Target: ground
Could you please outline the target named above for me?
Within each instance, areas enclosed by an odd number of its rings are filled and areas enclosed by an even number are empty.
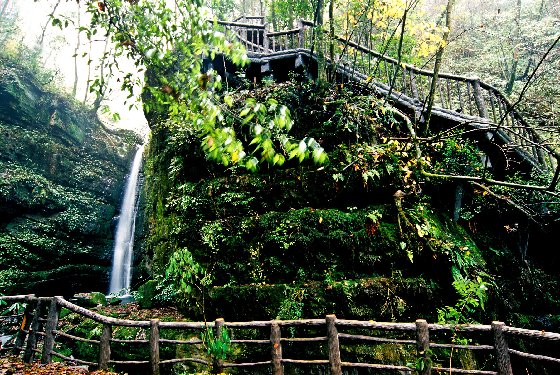
[[[35,362],[30,364],[26,364],[21,361],[21,359],[13,356],[0,358],[0,375],[79,375],[83,375],[87,374],[94,375],[117,375],[117,373],[99,370],[93,371],[89,371],[86,367],[66,365],[58,362],[54,362],[46,365],[40,364],[40,362]]]

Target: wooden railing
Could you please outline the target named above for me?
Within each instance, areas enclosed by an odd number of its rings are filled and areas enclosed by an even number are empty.
[[[560,334],[509,327],[499,321],[488,325],[464,325],[456,326],[428,323],[421,319],[413,323],[391,323],[337,319],[335,315],[327,315],[325,319],[317,319],[229,322],[219,318],[212,322],[167,322],[156,319],[135,321],[108,317],[76,305],[60,297],[38,297],[28,296],[5,296],[0,299],[9,302],[24,302],[24,311],[17,316],[18,329],[14,333],[12,345],[3,347],[0,351],[21,355],[25,362],[31,362],[39,352],[43,363],[48,363],[55,357],[68,362],[104,369],[117,365],[146,366],[148,373],[158,374],[163,366],[179,363],[189,363],[210,367],[213,373],[220,373],[229,368],[260,368],[275,375],[283,374],[285,366],[324,366],[330,374],[341,375],[343,369],[359,368],[401,371],[415,371],[419,374],[444,373],[513,375],[511,356],[540,363],[560,364],[560,359],[546,354],[536,354],[509,348],[508,344],[522,338],[544,342],[547,349],[557,355],[560,351]],[[209,358],[202,347],[205,343],[200,334],[209,328],[214,332],[214,337],[221,337],[222,330],[227,329],[231,338],[232,353],[237,353],[239,347],[250,347],[245,358],[230,357],[234,360],[227,363],[219,357]],[[82,320],[91,320],[99,327],[97,337],[80,337],[63,329],[58,317],[62,308],[80,315]],[[371,357],[356,358],[357,347],[370,354],[383,345],[409,359],[409,363],[370,363]],[[467,351],[483,357],[483,368],[454,368],[450,359],[456,351]],[[75,358],[61,353],[58,348],[71,347],[77,343],[91,346],[98,354],[95,360]],[[116,345],[139,346],[145,348],[142,358],[135,360],[118,360],[114,357]],[[161,346],[182,346],[181,353],[190,352],[190,357],[161,358]],[[140,330],[133,339],[118,339],[114,334],[123,327]],[[460,336],[464,338],[473,335],[468,343],[452,339]],[[297,357],[303,353],[313,358]]]
[[[476,77],[469,77],[443,73],[439,74],[435,87],[434,112],[443,117],[485,133],[489,139],[499,138],[504,153],[516,153],[540,172],[551,176],[549,190],[554,190],[558,182],[560,171],[560,154],[543,139],[515,108],[500,90]],[[394,101],[405,106],[421,117],[425,111],[434,72],[403,63],[347,38],[337,36],[323,44],[322,55],[326,57],[328,64],[334,64],[339,74],[376,86],[380,91]],[[257,17],[259,22],[243,23],[248,19],[240,18],[238,22],[218,21],[244,45],[251,57],[258,58],[296,52],[317,55],[318,45],[314,36],[317,32],[312,22],[300,20],[297,28],[289,30],[269,32],[263,17]],[[330,61],[328,48],[331,44],[334,49],[334,61]]]

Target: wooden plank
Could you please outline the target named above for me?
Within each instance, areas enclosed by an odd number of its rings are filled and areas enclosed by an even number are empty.
[[[483,97],[479,79],[475,79],[477,80],[472,81],[473,90],[476,107],[477,107],[480,117],[485,118],[489,118],[488,109],[487,111],[486,104]]]
[[[61,297],[55,297],[59,305],[88,318],[100,323],[107,324],[122,326],[139,327],[150,327],[150,321],[142,321],[126,320],[120,319],[104,316],[79,306],[67,301]]]
[[[393,339],[377,337],[362,335],[355,335],[342,333],[338,333],[339,339],[357,340],[362,341],[376,342],[387,343],[391,343],[405,345],[415,345],[417,341],[413,340],[407,340]]]
[[[518,336],[530,337],[534,338],[558,341],[560,340],[560,333],[548,332],[544,330],[533,330],[513,327],[505,326],[504,325],[503,330],[506,334],[510,334]]]
[[[529,353],[518,351],[517,350],[509,349],[509,353],[514,354],[518,356],[535,360],[540,361],[548,361],[558,363],[560,364],[560,359],[558,358],[551,357],[542,355],[537,355]]]
[[[100,341],[98,340],[88,339],[68,334],[64,332],[56,330],[54,330],[53,333],[59,336],[71,339],[72,340],[89,343],[99,345]],[[114,341],[116,340],[111,340]]]
[[[197,363],[209,366],[210,364],[211,363],[203,359],[197,358],[174,358],[176,359],[162,360],[161,359],[160,364],[171,364],[188,362],[193,363]]]

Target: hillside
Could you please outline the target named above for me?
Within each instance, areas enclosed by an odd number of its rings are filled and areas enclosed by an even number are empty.
[[[205,158],[194,133],[171,131],[166,122],[151,122],[152,135],[146,161],[146,215],[143,250],[148,264],[142,277],[154,279],[139,290],[153,297],[156,304],[177,303],[194,318],[219,316],[231,320],[310,318],[332,313],[342,318],[387,321],[411,321],[421,316],[433,322],[446,317],[437,312],[465,298],[461,286],[488,288],[480,302],[488,300],[485,306],[470,306],[457,319],[462,322],[498,319],[519,325],[546,325],[547,329],[558,330],[558,297],[554,295],[559,280],[553,271],[558,259],[540,247],[554,235],[555,225],[551,216],[528,226],[530,240],[526,258],[518,249],[524,237],[515,229],[527,221],[515,206],[474,186],[464,185],[464,203],[457,221],[453,220],[457,182],[425,178],[414,171],[412,145],[407,143],[404,125],[384,102],[366,94],[360,86],[322,86],[298,77],[285,83],[268,84],[249,90],[237,89],[233,108],[242,109],[247,98],[262,104],[273,97],[290,109],[294,123],[290,137],[317,139],[328,154],[328,162],[320,166],[310,161],[289,160],[282,166],[264,166],[254,174],[236,166],[224,167]],[[428,146],[432,169],[447,173],[482,171],[483,167],[476,146],[459,136]],[[235,129],[243,135],[243,126]],[[512,190],[502,194],[520,194]]]

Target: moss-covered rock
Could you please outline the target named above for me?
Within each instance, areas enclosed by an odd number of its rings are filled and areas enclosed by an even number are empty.
[[[121,192],[135,146],[140,138],[129,131],[110,131],[103,126],[92,111],[59,95],[44,90],[32,73],[17,65],[0,60],[0,164],[0,291],[4,293],[28,293],[68,295],[78,291],[105,290],[110,263],[115,219],[119,209]]]
[[[510,233],[521,217],[515,208],[505,205],[496,197],[464,185],[461,216],[455,210],[457,181],[422,177],[416,168],[415,152],[401,123],[393,118],[391,109],[383,110],[375,98],[354,87],[321,87],[309,82],[288,82],[234,93],[234,100],[241,109],[245,96],[262,101],[273,97],[290,108],[295,122],[292,131],[295,138],[314,136],[329,154],[329,163],[320,166],[307,162],[288,161],[281,167],[262,166],[258,172],[250,173],[237,166],[223,167],[207,160],[201,151],[200,140],[188,127],[173,126],[164,121],[153,122],[146,166],[144,226],[146,235],[143,245],[148,274],[158,281],[157,292],[167,298],[175,293],[176,302],[194,318],[200,318],[204,306],[206,313],[232,320],[315,317],[331,313],[343,318],[409,321],[421,317],[434,321],[438,319],[438,308],[456,305],[461,289],[474,282],[488,288],[486,310],[479,309],[461,318],[487,322],[493,319],[518,321],[521,311],[531,315],[524,320],[553,315],[559,300],[546,290],[557,290],[558,279],[545,272],[528,275],[528,268],[519,262],[518,237]],[[469,174],[481,166],[476,146],[459,137],[444,145],[435,143],[424,147],[422,151],[435,170]],[[186,272],[166,272],[176,253],[188,254],[188,260],[181,265]],[[524,297],[515,283],[535,293]],[[537,309],[537,298],[546,301]]]

